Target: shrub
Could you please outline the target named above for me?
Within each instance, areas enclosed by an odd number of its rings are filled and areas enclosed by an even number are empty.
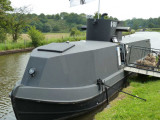
[[[135,32],[135,30],[133,29],[129,32],[122,32],[122,35],[128,35],[136,33]]]
[[[28,30],[28,33],[32,41],[32,43],[34,47],[38,47],[38,46],[42,45],[42,42],[45,38],[43,34],[35,28],[35,26],[32,26],[34,27],[30,27]]]
[[[3,43],[7,38],[7,34],[3,28],[0,28],[0,43]]]
[[[70,34],[70,36],[77,36],[81,34],[81,32],[76,28],[72,28]]]

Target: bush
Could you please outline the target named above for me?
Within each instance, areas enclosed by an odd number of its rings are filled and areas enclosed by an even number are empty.
[[[46,38],[44,36],[40,31],[36,30],[35,26],[32,27],[31,26],[28,30],[28,33],[32,41],[32,43],[34,47],[38,47],[38,46],[42,45],[42,41]]]
[[[3,28],[0,28],[0,43],[4,43],[4,42],[7,38],[7,34]]]
[[[134,34],[135,32],[135,30],[133,29],[129,32],[122,32],[123,37],[125,35],[127,35]]]
[[[151,32],[152,31],[160,32],[160,28],[151,28]]]
[[[70,34],[70,36],[77,36],[81,34],[81,32],[76,28],[72,28]]]

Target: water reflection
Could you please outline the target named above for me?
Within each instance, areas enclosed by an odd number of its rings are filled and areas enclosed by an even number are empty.
[[[14,85],[16,81],[20,80],[22,77],[27,63],[29,58],[30,53],[17,53],[19,54],[15,54],[0,56],[0,119],[7,114],[11,112],[12,112],[10,98],[8,96]]]

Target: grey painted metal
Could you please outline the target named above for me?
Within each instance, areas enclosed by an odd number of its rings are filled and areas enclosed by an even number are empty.
[[[81,41],[79,42],[74,42],[75,45],[76,46],[63,53],[59,53],[59,55],[56,53],[40,51],[36,50],[40,48],[35,49],[31,55],[31,57],[27,66],[26,71],[22,80],[22,86],[19,87],[20,90],[18,90],[16,96],[20,98],[37,99],[42,99],[47,98],[48,100],[59,101],[77,101],[88,98],[93,97],[99,94],[99,92],[96,83],[98,78],[105,78],[118,71],[117,67],[118,65],[117,59],[116,48],[117,44],[113,43],[104,42],[90,41],[85,42]],[[34,77],[31,77],[28,72],[30,68],[36,68],[36,72]],[[52,91],[52,97],[50,94],[46,94],[46,91]],[[47,58],[45,58],[44,54],[50,54],[46,56]],[[58,96],[56,95],[58,92]]]
[[[160,72],[150,70],[140,69],[132,67],[131,67],[128,66],[123,69],[126,71],[132,72],[136,73],[146,75],[157,77],[159,77],[160,79]]]
[[[123,70],[124,64],[125,66],[125,61],[121,59],[120,55],[127,56],[128,58],[128,52],[125,52],[125,46],[129,46],[136,45],[146,47],[150,47],[150,43],[148,39],[138,38],[134,38],[134,40],[130,40],[129,38],[122,40],[122,31],[127,30],[124,28],[120,28],[123,23],[116,21],[106,20],[98,19],[100,20],[89,19],[87,26],[87,41],[83,40],[78,42],[60,43],[54,43],[36,48],[32,52],[22,80],[19,84],[16,85],[11,95],[13,107],[17,111],[17,115],[19,115],[19,112],[23,112],[23,110],[17,110],[16,107],[17,106],[23,104],[23,102],[28,100],[27,104],[32,105],[37,104],[41,107],[47,104],[43,104],[40,102],[47,103],[53,103],[57,105],[64,105],[62,104],[72,105],[74,109],[82,107],[74,104],[85,105],[85,109],[85,110],[90,109],[98,105],[100,100],[101,102],[105,101],[107,96],[110,97],[117,91],[109,88],[107,92],[103,89],[99,89],[99,87],[97,84],[97,80],[100,79],[108,86],[115,86],[118,90],[124,84],[124,80],[130,73]],[[122,43],[115,43],[111,42],[113,37],[116,37]],[[21,98],[21,104],[18,103],[16,99]],[[32,70],[34,70],[34,75],[28,73]],[[66,112],[71,112],[69,111],[61,111],[61,113]],[[56,108],[49,107],[56,111]],[[30,107],[26,110],[29,111]],[[99,86],[103,88],[105,86]],[[37,118],[40,116],[36,116]]]
[[[116,30],[119,31],[126,31],[127,32],[131,31],[130,27],[117,27]]]
[[[101,91],[98,90],[98,86],[96,84],[98,78],[104,79],[104,82],[111,86],[113,85],[126,76],[122,68],[118,64],[117,48],[119,45],[115,43],[108,42],[88,41],[81,41],[75,42],[68,43],[76,46],[62,53],[41,51],[38,51],[41,47],[35,49],[32,53],[29,61],[23,78],[21,84],[22,84],[14,94],[16,97],[21,98],[31,99],[44,101],[65,102],[76,102],[91,98],[98,95]],[[146,41],[147,40],[140,39],[140,41],[132,42],[126,44],[130,45],[135,43],[145,45]],[[33,77],[27,72],[32,68],[36,68],[35,76]],[[47,46],[54,48],[55,44],[51,44]]]
[[[46,51],[53,52],[57,52],[61,53],[64,52],[69,49],[75,46],[74,44],[64,43],[50,43],[52,44],[42,46],[42,47],[36,50],[41,51]]]
[[[128,31],[129,29],[129,27],[122,27],[123,23],[119,21],[108,20],[102,19],[88,19],[87,24],[87,40],[96,41],[105,41],[112,42],[112,38],[115,37],[119,40],[117,41],[121,41],[122,39],[122,32],[124,31]]]
[[[135,46],[144,47],[150,48],[151,47],[150,40],[151,39],[147,39],[136,37],[124,37],[122,43],[128,45],[129,51],[127,52],[129,52],[126,56],[126,63],[127,65],[129,60],[131,63],[130,58],[131,57],[133,58],[131,58],[132,62],[134,62],[139,59],[141,58],[139,57],[143,57],[138,55],[142,52],[138,50],[132,51],[130,50],[132,49],[131,46]],[[131,54],[133,55],[132,56],[129,55],[131,55],[130,52],[135,52]]]

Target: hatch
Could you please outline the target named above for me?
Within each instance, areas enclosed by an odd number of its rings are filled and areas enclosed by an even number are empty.
[[[51,52],[55,52],[62,53],[70,49],[75,46],[74,44],[66,43],[50,43],[52,44],[45,45],[37,49],[39,51],[44,51]]]

